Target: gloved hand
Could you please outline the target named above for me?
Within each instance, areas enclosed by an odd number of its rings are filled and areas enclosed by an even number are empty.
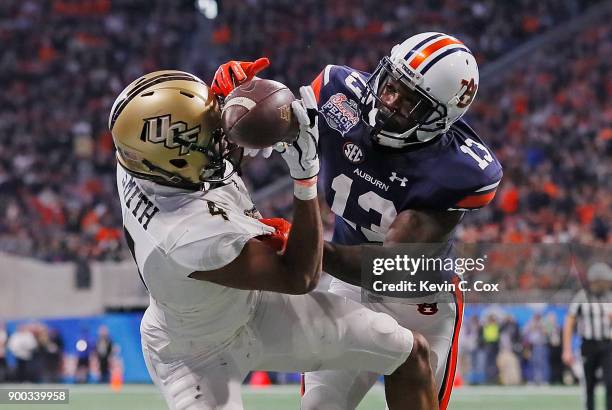
[[[269,235],[262,235],[257,238],[262,241],[272,248],[278,252],[282,252],[285,248],[288,238],[291,227],[291,223],[286,220],[282,218],[260,218],[259,221],[271,227],[275,228],[275,232]]]
[[[211,88],[214,93],[218,96],[226,97],[236,86],[250,80],[259,72],[268,67],[270,63],[268,58],[264,57],[251,62],[247,61],[237,61],[233,60],[223,64],[218,68],[214,76]]]
[[[268,147],[266,148],[260,149],[248,148],[244,148],[244,155],[247,156],[251,157],[255,157],[261,152],[263,158],[268,158],[270,157],[272,152],[273,152],[273,147]]]
[[[275,149],[280,152],[283,158],[288,165],[291,177],[296,180],[306,180],[317,176],[319,172],[319,158],[317,153],[319,134],[318,129],[317,104],[313,89],[309,86],[304,86],[300,88],[301,100],[294,101],[291,105],[293,112],[299,123],[299,135],[296,141],[291,144],[281,143],[275,145]]]

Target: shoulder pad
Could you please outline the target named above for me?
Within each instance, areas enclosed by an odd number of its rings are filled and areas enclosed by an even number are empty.
[[[447,189],[455,192],[455,199],[448,210],[466,210],[479,209],[492,201],[503,175],[502,167],[492,151],[476,133],[462,120],[458,120],[451,128],[445,137],[450,138],[449,145],[445,151],[447,155],[442,166],[442,172],[438,176],[439,181]]]
[[[331,65],[327,65],[319,74],[311,84],[318,102],[325,101],[331,96],[337,93],[342,93],[352,98],[359,99],[364,91],[366,82],[369,74],[358,71],[346,66]]]

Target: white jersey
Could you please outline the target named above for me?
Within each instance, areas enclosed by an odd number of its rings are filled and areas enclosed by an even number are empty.
[[[134,256],[140,275],[150,294],[151,303],[143,318],[140,333],[153,350],[163,349],[172,342],[176,346],[201,346],[219,343],[229,339],[249,320],[259,297],[259,292],[235,289],[193,279],[188,277],[192,272],[218,269],[228,264],[238,256],[246,242],[252,237],[272,233],[274,229],[256,220],[258,214],[241,179],[236,174],[223,186],[211,190],[194,192],[165,186],[133,177],[118,164],[117,171],[117,183],[127,241]]]

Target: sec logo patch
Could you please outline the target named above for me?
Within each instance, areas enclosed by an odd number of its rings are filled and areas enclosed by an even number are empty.
[[[353,164],[359,164],[361,163],[366,159],[362,150],[357,144],[350,142],[346,142],[343,146],[343,152],[346,159]]]

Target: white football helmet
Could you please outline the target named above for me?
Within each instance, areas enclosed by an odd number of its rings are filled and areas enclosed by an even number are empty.
[[[364,120],[371,126],[373,140],[382,145],[398,148],[425,142],[444,132],[467,111],[474,98],[478,88],[479,74],[476,61],[470,50],[460,41],[450,35],[434,32],[426,32],[411,37],[400,44],[394,46],[389,56],[383,58],[367,82],[367,87],[361,102],[364,107]],[[403,115],[386,106],[380,99],[381,91],[387,82],[393,79],[412,92],[411,99],[416,101],[408,116],[403,119],[409,126],[398,129],[393,117]]]

